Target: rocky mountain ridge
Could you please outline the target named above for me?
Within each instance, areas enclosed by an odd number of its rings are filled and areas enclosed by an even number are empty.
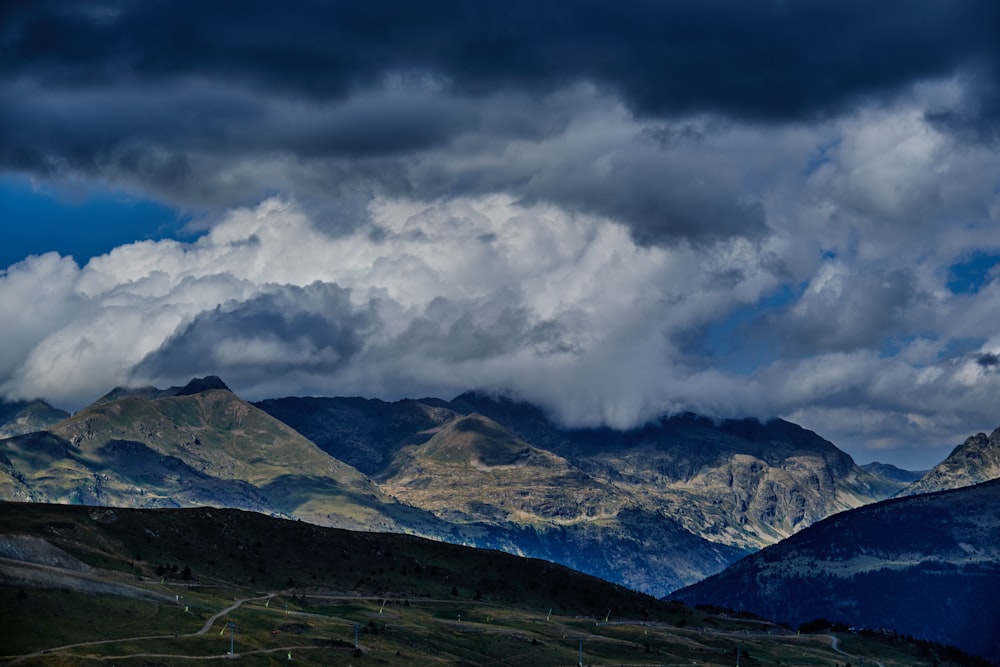
[[[912,483],[918,480],[929,472],[929,470],[916,471],[906,470],[890,464],[874,462],[860,466],[865,470],[880,477],[906,484]]]
[[[748,550],[764,547],[829,514],[891,496],[905,485],[862,470],[848,455],[810,431],[784,421],[728,420],[716,421],[689,414],[671,417],[628,432],[609,429],[565,429],[553,423],[536,406],[469,392],[447,403],[436,399],[408,400],[395,403],[355,398],[290,398],[262,401],[256,405],[299,431],[330,454],[358,467],[419,505],[421,501],[412,493],[414,470],[430,470],[425,460],[434,450],[423,446],[459,420],[472,415],[488,419],[507,434],[496,433],[494,440],[515,437],[536,462],[542,451],[554,456],[579,474],[579,484],[601,486],[599,508],[587,510],[593,515],[612,515],[624,505],[650,508],[676,520],[690,532],[717,543]],[[478,497],[499,498],[508,493],[502,484],[492,485],[484,478],[475,485]],[[448,487],[458,475],[436,474],[438,492],[461,498],[463,494]],[[505,486],[518,483],[518,475],[509,470],[503,479]],[[561,501],[564,508],[582,502],[571,497]],[[564,485],[550,483],[551,493],[559,495]],[[528,476],[531,466],[523,465],[518,469]],[[401,485],[400,475],[410,480]]]

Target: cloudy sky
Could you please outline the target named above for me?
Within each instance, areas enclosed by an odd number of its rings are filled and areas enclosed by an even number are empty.
[[[578,0],[298,2],[4,2],[0,28],[0,395],[36,397],[76,410],[118,384],[181,384],[194,375],[217,374],[246,399],[290,395],[451,396],[471,388],[508,393],[541,405],[566,424],[628,426],[683,409],[718,416],[781,416],[819,432],[863,462],[877,460],[928,468],[968,435],[1000,426],[1000,8],[996,0]]]

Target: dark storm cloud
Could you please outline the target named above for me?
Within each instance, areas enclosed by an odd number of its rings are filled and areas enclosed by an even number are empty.
[[[669,154],[633,149],[620,151],[598,169],[587,162],[544,171],[530,180],[523,190],[527,201],[534,199],[553,201],[575,210],[599,214],[628,223],[637,242],[643,244],[655,244],[673,239],[710,240],[736,235],[755,236],[767,230],[763,207],[757,202],[743,200],[739,180],[709,159],[699,162],[690,158],[676,158]]]
[[[515,305],[515,295],[500,294],[488,303],[462,303],[440,297],[433,299],[427,306],[423,315],[413,320],[399,339],[410,352],[417,352],[429,359],[457,363],[502,357],[512,355],[521,349],[529,349],[547,355],[557,353],[573,352],[573,346],[568,342],[564,324],[550,320],[537,322],[528,308]]]
[[[876,347],[885,337],[905,333],[921,332],[920,320],[930,296],[922,292],[911,270],[903,269],[864,272],[837,267],[825,272],[821,271],[813,286],[793,305],[784,312],[773,312],[755,326],[764,326],[779,336],[789,353],[811,355],[827,352],[847,352]]]
[[[133,371],[136,377],[186,377],[217,369],[235,382],[244,382],[263,373],[279,376],[306,370],[316,374],[332,373],[362,350],[364,337],[380,326],[377,315],[369,309],[358,309],[351,304],[348,291],[333,284],[316,283],[303,287],[284,285],[246,301],[230,303],[202,313],[165,341],[163,345],[140,362]]]
[[[976,362],[978,365],[984,368],[991,368],[1000,365],[1000,355],[989,353],[983,353],[977,357]]]
[[[308,205],[319,225],[341,232],[366,222],[365,202],[382,195],[422,199],[503,192],[623,221],[641,244],[759,235],[767,231],[764,208],[733,166],[748,156],[733,153],[711,163],[683,150],[725,129],[674,122],[685,115],[706,114],[725,123],[811,122],[910,89],[915,81],[963,73],[971,82],[961,103],[933,111],[940,127],[988,132],[1000,77],[1000,6],[990,0],[937,1],[927,0],[769,0],[751,3],[728,0],[515,2],[302,2],[291,5],[269,2],[52,2],[6,4],[0,13],[0,167],[53,178],[81,176],[142,192],[181,207],[215,209],[252,204],[278,191]],[[567,146],[585,144],[587,129],[549,147],[588,112],[620,103],[630,118],[663,124],[615,147],[575,154]],[[517,154],[524,143],[544,148],[531,160]]]
[[[893,89],[921,78],[945,75],[969,61],[997,65],[996,25],[1000,25],[1000,7],[991,0],[940,2],[932,0],[834,0],[735,2],[729,0],[537,2],[472,3],[456,0],[422,3],[382,0],[367,2],[303,2],[291,5],[262,1],[204,3],[180,0],[172,2],[79,4],[72,2],[24,3],[8,8],[3,18],[3,70],[7,76],[28,76],[75,85],[95,85],[129,78],[158,79],[196,75],[281,90],[312,98],[338,97],[391,71],[427,71],[444,77],[456,91],[472,95],[507,88],[547,92],[577,80],[590,80],[618,91],[640,112],[653,114],[707,110],[751,118],[786,118],[829,111],[872,92]]]
[[[331,379],[350,365],[365,368],[368,373],[384,373],[396,383],[417,365],[432,367],[443,363],[446,367],[511,357],[524,348],[540,355],[574,353],[564,324],[551,320],[538,320],[528,308],[517,304],[517,295],[501,292],[488,299],[465,301],[436,297],[417,311],[407,326],[394,333],[380,313],[380,308],[396,311],[397,303],[373,301],[361,306],[351,303],[350,291],[333,283],[318,282],[305,286],[267,286],[266,291],[244,301],[235,300],[198,314],[163,341],[162,345],[139,362],[131,373],[137,380],[182,378],[208,373],[212,368],[238,386],[252,386],[263,378],[310,377]],[[409,359],[408,368],[391,370],[403,356]]]

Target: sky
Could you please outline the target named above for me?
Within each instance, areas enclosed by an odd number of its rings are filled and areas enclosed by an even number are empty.
[[[782,417],[820,433],[863,463],[878,459],[912,469],[929,468],[969,435],[1000,427],[1000,5],[994,0],[578,0],[297,2],[51,1],[3,3],[0,21],[0,396],[38,398],[75,411],[117,385],[173,385],[214,373],[247,400],[294,395],[449,398],[472,388],[536,403],[563,425],[629,427],[684,410],[720,417]]]

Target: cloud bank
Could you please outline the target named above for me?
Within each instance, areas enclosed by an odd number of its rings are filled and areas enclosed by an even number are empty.
[[[666,413],[689,410],[720,416],[784,416],[814,429],[860,457],[927,465],[971,432],[997,427],[1000,225],[1000,8],[992,0],[859,2],[855,0],[537,3],[300,3],[292,12],[273,3],[13,2],[0,10],[0,170],[44,185],[119,190],[191,213],[200,239],[137,241],[81,262],[52,253],[28,257],[0,272],[0,392],[80,407],[116,384],[150,382],[163,386],[213,372],[249,398],[284,395],[445,396],[472,388],[507,392],[542,405],[567,424],[631,426]]]

